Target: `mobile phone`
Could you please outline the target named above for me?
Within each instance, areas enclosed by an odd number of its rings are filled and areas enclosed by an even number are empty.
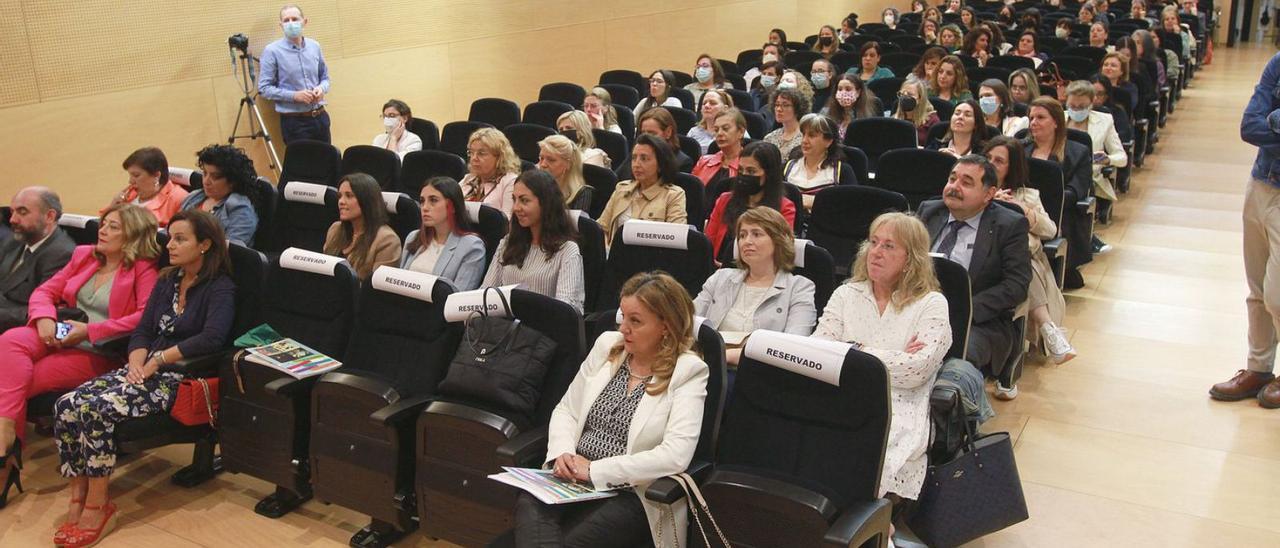
[[[62,340],[66,338],[69,334],[72,328],[70,324],[66,322],[57,322],[56,327],[55,338],[58,340]]]
[[[1096,163],[1102,160],[1107,157],[1106,152],[1095,152],[1093,155],[1093,161]]]

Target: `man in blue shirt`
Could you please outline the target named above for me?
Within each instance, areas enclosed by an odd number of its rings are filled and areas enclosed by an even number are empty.
[[[280,115],[283,140],[286,145],[295,140],[310,139],[330,143],[330,118],[324,107],[330,83],[327,67],[318,42],[303,37],[303,30],[308,22],[298,6],[291,4],[283,7],[280,12],[280,24],[285,37],[267,45],[262,54],[258,87],[260,95],[274,102],[275,108]]]
[[[1246,275],[1250,293],[1246,300],[1249,327],[1248,334],[1249,353],[1246,370],[1241,370],[1230,380],[1214,385],[1209,394],[1216,400],[1233,401],[1256,397],[1263,408],[1280,408],[1280,380],[1276,380],[1273,371],[1277,340],[1277,328],[1280,324],[1280,54],[1276,54],[1267,64],[1243,115],[1240,129],[1242,140],[1259,148],[1246,193],[1243,214],[1243,246]]]

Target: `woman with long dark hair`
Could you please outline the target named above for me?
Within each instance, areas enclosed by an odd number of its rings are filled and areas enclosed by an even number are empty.
[[[724,264],[732,261],[732,242],[724,237],[729,229],[735,226],[738,216],[751,207],[761,205],[780,211],[794,230],[796,205],[784,196],[782,156],[777,146],[761,141],[749,144],[743,149],[739,159],[739,169],[730,189],[719,196],[708,220],[705,231],[720,262]]]
[[[576,240],[578,235],[565,207],[563,199],[554,177],[542,170],[534,169],[523,172],[517,177],[513,190],[515,201],[509,234],[500,242],[482,283],[482,287],[498,287],[513,284],[523,284],[525,289],[567,302],[581,313],[585,297],[582,259]]]
[[[339,219],[329,227],[323,248],[325,254],[346,258],[361,280],[368,280],[379,265],[395,266],[399,264],[401,244],[397,235],[388,225],[388,217],[380,186],[371,176],[361,173],[353,173],[341,178],[338,190]]]
[[[843,142],[846,131],[852,120],[877,116],[875,95],[858,76],[846,73],[837,80],[834,92],[820,112],[820,114],[830,117],[837,125],[839,141]]]
[[[837,133],[837,123],[829,117],[817,114],[809,114],[802,118],[800,127],[803,137],[799,148],[800,154],[786,162],[783,172],[784,180],[795,185],[803,192],[802,199],[806,208],[811,208],[814,197],[818,191],[834,185],[849,185],[858,183],[852,168],[843,161],[845,157]]]
[[[464,291],[478,288],[485,271],[485,249],[483,240],[474,233],[467,214],[460,184],[448,177],[434,177],[426,182],[420,192],[421,214],[421,228],[408,234],[401,255],[400,268],[427,273],[451,280],[457,288]]]

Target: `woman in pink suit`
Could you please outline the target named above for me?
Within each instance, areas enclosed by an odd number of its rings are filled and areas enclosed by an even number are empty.
[[[27,325],[9,330],[0,336],[0,482],[0,509],[6,504],[9,486],[17,484],[21,462],[20,439],[25,423],[27,399],[41,393],[57,390],[68,390],[119,366],[119,360],[95,351],[94,343],[134,332],[157,278],[155,259],[160,251],[156,238],[157,222],[154,216],[142,206],[124,203],[109,207],[103,215],[96,245],[77,246],[67,265],[31,295]],[[85,312],[89,322],[67,321],[71,330],[58,338],[58,309],[74,307]]]

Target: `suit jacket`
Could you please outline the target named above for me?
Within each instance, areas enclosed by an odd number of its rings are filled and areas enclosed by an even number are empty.
[[[11,266],[25,251],[26,243],[18,241],[10,237],[0,244],[0,307],[0,331],[26,324],[28,307],[33,291],[65,266],[70,259],[75,246],[74,241],[59,227],[55,227],[53,232],[34,254],[13,272],[9,273]]]
[[[753,315],[754,328],[808,336],[812,333],[817,319],[815,300],[815,284],[805,277],[781,271],[775,275],[773,284]],[[729,311],[733,308],[746,277],[746,271],[733,268],[723,268],[716,271],[704,284],[694,303],[697,313],[707,318],[709,325],[718,329]]]
[[[648,518],[654,543],[659,545],[659,538],[678,538],[678,545],[684,546],[687,526],[687,508],[683,501],[671,506],[675,529],[671,530],[671,520],[662,518],[662,505],[646,500],[642,494],[654,480],[684,471],[691,461],[700,436],[709,368],[694,352],[686,352],[678,358],[667,390],[656,396],[644,394],[632,418],[628,433],[627,454],[591,462],[590,473],[592,483],[599,488],[633,486],[635,491],[621,496],[639,496]],[[577,453],[577,445],[592,405],[621,365],[608,360],[610,350],[623,339],[619,332],[606,332],[599,337],[564,396],[553,412],[548,429],[548,450],[545,463],[565,453]]]
[[[448,279],[462,292],[478,288],[486,271],[485,249],[483,241],[477,236],[470,234],[460,236],[452,232],[447,239],[431,274]],[[419,230],[408,233],[401,256],[400,268],[408,269],[423,250],[410,251],[409,244],[418,239]]]
[[[154,260],[139,259],[131,266],[121,265],[116,272],[110,293],[107,320],[88,325],[88,339],[92,344],[102,339],[132,333],[137,326],[156,283],[157,273]],[[34,291],[31,297],[28,314],[28,325],[34,326],[36,320],[43,318],[56,318],[58,307],[78,307],[76,294],[92,277],[98,270],[100,266],[93,254],[93,245],[84,245],[75,248],[67,265]]]
[[[1031,278],[1031,261],[1028,246],[1029,223],[1024,215],[993,202],[986,207],[980,221],[968,270],[972,285],[972,322],[978,324],[997,319],[1011,321],[1015,309],[1026,299]],[[928,200],[919,205],[917,214],[929,231],[931,243],[938,240],[947,224],[950,212],[942,200]]]

